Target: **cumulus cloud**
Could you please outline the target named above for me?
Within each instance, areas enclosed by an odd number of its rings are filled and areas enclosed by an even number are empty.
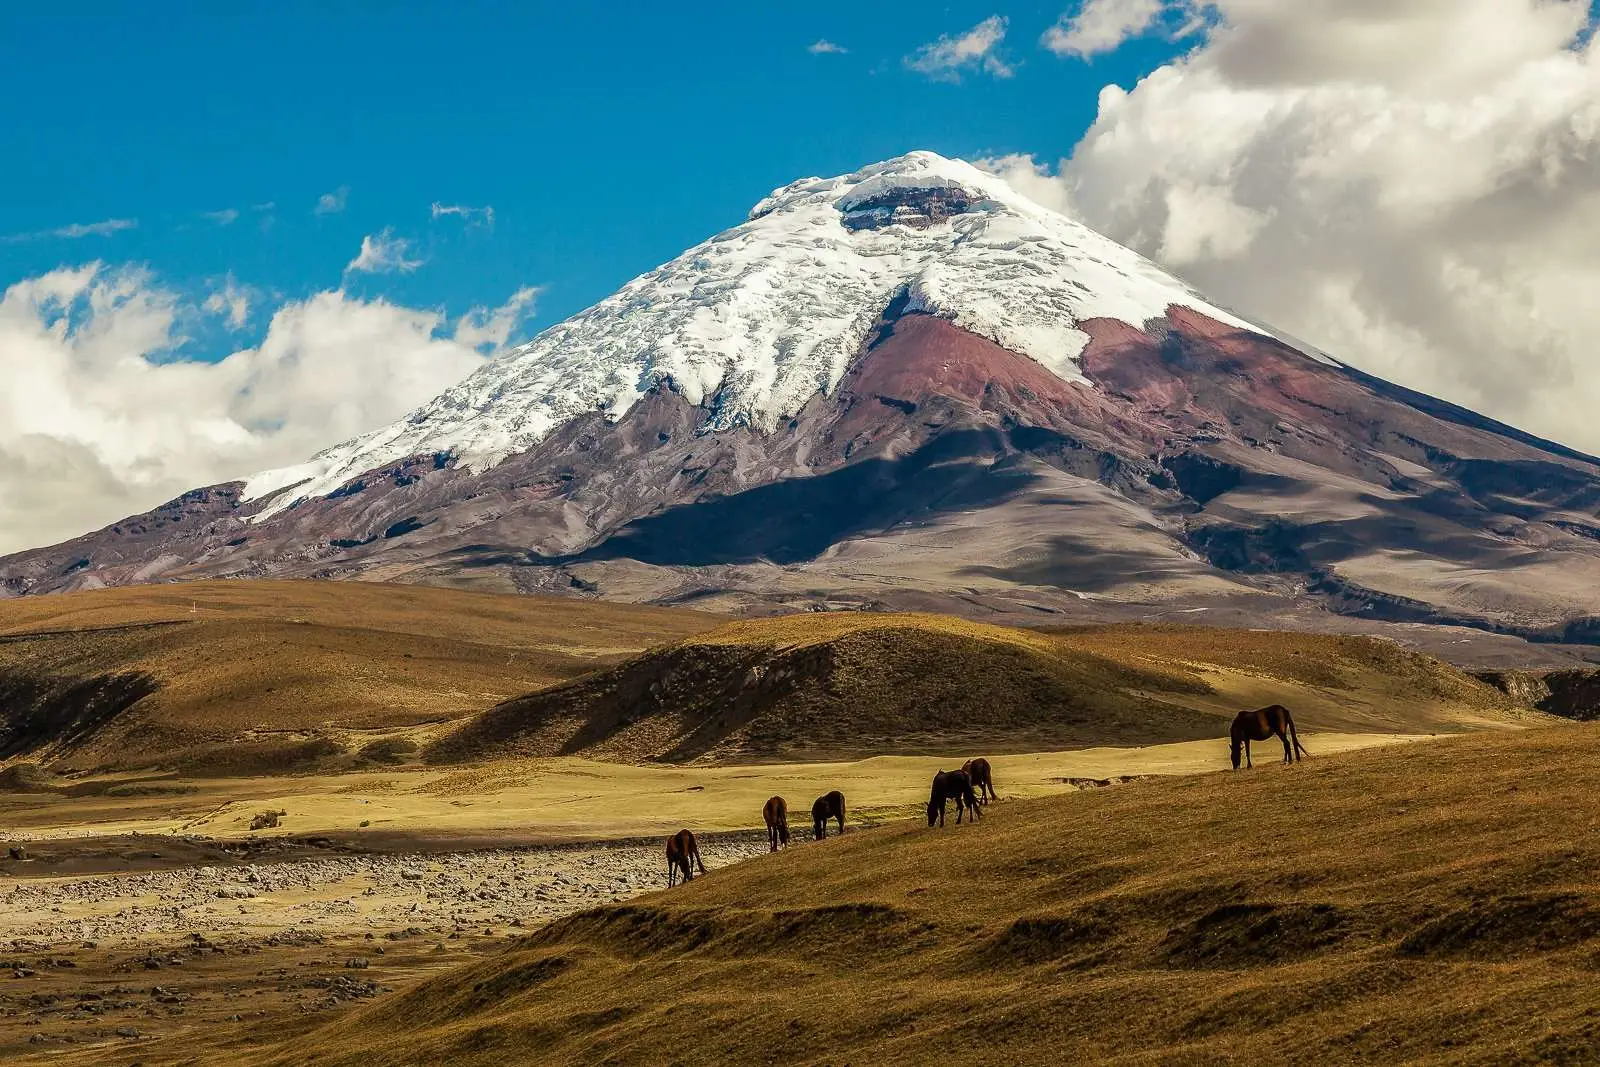
[[[533,294],[520,290],[505,307],[479,313],[465,332],[457,322],[453,335],[442,314],[328,291],[277,308],[261,343],[210,363],[180,358],[180,322],[204,312],[139,269],[113,269],[97,263],[19,281],[0,295],[0,553],[60,541],[149,508],[192,488],[302,461],[320,449],[398,418],[484,364],[483,345],[494,345],[531,306]],[[224,300],[210,310],[231,317],[234,308]]]
[[[88,224],[72,224],[53,229],[10,235],[0,238],[5,243],[17,243],[47,239],[77,239],[89,236],[110,236],[116,233],[138,227],[135,219],[110,219]]]
[[[1218,0],[1213,5],[1169,5],[1177,17],[1204,17],[1203,36],[1192,52],[1154,71],[1130,90],[1108,85],[1100,94],[1098,118],[1067,160],[1047,168],[1017,157],[991,163],[1032,194],[1167,265],[1215,298],[1374,373],[1593,452],[1600,451],[1600,381],[1589,350],[1600,329],[1600,252],[1591,236],[1600,229],[1600,58],[1588,4],[1574,0],[1412,0],[1404,4],[1311,0]]]
[[[239,209],[229,208],[217,211],[203,212],[202,217],[224,227],[230,225],[238,219],[240,215]]]
[[[396,237],[389,227],[376,235],[368,235],[363,238],[359,254],[345,268],[346,273],[367,273],[412,272],[423,264],[424,260],[407,258],[411,243],[405,238]]]
[[[475,207],[463,205],[445,205],[435,201],[431,206],[431,217],[436,220],[442,217],[457,216],[469,225],[482,225],[492,229],[495,217],[493,206]]]
[[[1172,5],[1165,0],[1085,0],[1076,13],[1062,16],[1058,22],[1046,31],[1041,40],[1042,46],[1059,55],[1070,55],[1086,58],[1115,49],[1126,40],[1149,30]]]
[[[980,71],[998,78],[1010,78],[1014,72],[998,53],[1007,31],[1008,21],[1004,16],[995,15],[984,20],[965,33],[955,36],[943,35],[937,41],[923,46],[905,60],[906,66],[935,80],[959,81],[963,72]]]
[[[313,210],[314,215],[323,215],[340,213],[346,209],[349,190],[347,186],[342,186],[332,192],[321,194]]]
[[[848,52],[846,48],[838,44],[825,39],[819,39],[807,47],[807,51],[814,55],[837,54],[844,54]]]
[[[453,335],[456,342],[478,350],[505,348],[513,335],[534,313],[536,298],[539,292],[538,287],[525,287],[520,289],[501,307],[494,309],[475,307],[457,320]]]

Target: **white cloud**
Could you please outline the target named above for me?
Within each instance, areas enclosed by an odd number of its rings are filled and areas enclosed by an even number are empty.
[[[1043,169],[1017,157],[992,163],[1037,197],[1069,209],[1086,223],[1163,262],[1211,296],[1366,369],[1589,451],[1600,451],[1600,380],[1590,350],[1600,322],[1600,245],[1600,59],[1587,4],[1563,0],[1410,0],[1405,4],[1312,0],[1219,0],[1205,9],[1204,35],[1195,51],[1160,68],[1129,90],[1106,86],[1094,125],[1059,168]]]
[[[1147,32],[1172,5],[1166,0],[1085,0],[1075,14],[1062,16],[1058,22],[1046,31],[1041,40],[1042,46],[1059,55],[1072,55],[1084,58],[1113,50],[1126,40]]]
[[[137,219],[111,219],[89,224],[72,224],[53,229],[5,236],[0,241],[4,243],[16,243],[54,238],[61,239],[77,239],[89,236],[107,236],[137,227]]]
[[[407,259],[410,243],[407,239],[396,237],[390,228],[385,228],[381,233],[364,237],[359,254],[345,268],[345,273],[362,272],[372,273],[411,272],[424,264],[422,259]]]
[[[203,310],[211,313],[224,316],[228,329],[236,331],[242,329],[248,324],[251,302],[251,293],[246,287],[240,286],[231,273],[225,278],[223,287],[211,293],[202,305]]]
[[[513,294],[507,303],[496,309],[475,307],[457,320],[453,335],[456,342],[478,350],[504,348],[521,325],[534,314],[536,298],[539,292],[538,287],[524,287]]]
[[[496,215],[492,206],[476,207],[461,205],[445,205],[435,201],[431,206],[431,217],[436,220],[446,216],[459,216],[469,225],[482,225],[492,229]]]
[[[814,55],[835,54],[846,54],[848,49],[836,43],[825,39],[819,39],[807,47],[807,51]]]
[[[238,219],[240,215],[239,209],[229,208],[217,211],[203,212],[201,216],[223,227],[230,225]]]
[[[944,34],[937,41],[923,46],[904,60],[907,67],[936,80],[959,81],[962,72],[978,70],[999,78],[1010,78],[1015,71],[997,54],[1006,33],[1008,21],[1004,16],[995,15],[984,20],[965,33],[952,37]]]
[[[396,419],[483,364],[478,345],[494,344],[502,325],[531,309],[532,293],[520,291],[504,308],[479,315],[465,332],[458,322],[452,337],[442,315],[329,291],[277,308],[261,344],[209,364],[175,357],[181,320],[202,313],[139,269],[110,269],[97,263],[20,281],[0,294],[0,553],[63,540],[155,506],[189,489],[301,461],[322,448]]]
[[[340,213],[345,210],[348,198],[349,186],[342,186],[335,190],[321,195],[314,208],[314,215],[323,215]]]

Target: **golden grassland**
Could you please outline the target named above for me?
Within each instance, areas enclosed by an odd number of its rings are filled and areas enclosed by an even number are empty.
[[[785,795],[801,816],[815,797],[837,787],[846,794],[853,821],[875,823],[919,813],[934,770],[957,767],[975,752],[952,751],[914,756],[880,756],[851,762],[673,766],[628,764],[573,758],[518,760],[429,769],[411,767],[319,774],[230,778],[114,774],[74,779],[68,787],[48,792],[0,793],[0,823],[14,836],[54,840],[135,834],[200,836],[217,841],[325,835],[355,845],[407,836],[419,839],[533,843],[612,839],[664,834],[689,824],[701,832],[761,829],[761,807],[772,794]],[[1008,799],[1053,795],[1126,777],[1203,773],[1227,766],[1226,740],[1216,739],[1130,748],[1102,747],[992,756],[996,785]],[[1301,736],[1307,748],[1320,754],[1420,740],[1417,734],[1311,732]],[[277,829],[250,831],[251,819],[264,809],[285,812]],[[1264,763],[1280,757],[1275,742],[1255,749]]]
[[[1230,773],[1145,781],[1058,797],[996,803],[979,824],[931,830],[915,820],[859,832],[719,871],[684,887],[584,913],[536,932],[499,957],[447,974],[315,1029],[256,1033],[225,1047],[167,1049],[177,1061],[272,1064],[571,1063],[1420,1063],[1594,1062],[1600,1023],[1600,727],[1569,726],[1448,738]]]

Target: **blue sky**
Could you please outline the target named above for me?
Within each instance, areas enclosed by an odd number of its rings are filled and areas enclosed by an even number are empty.
[[[806,174],[833,174],[919,147],[966,157],[1026,151],[1046,160],[1065,156],[1094,117],[1098,88],[1111,81],[1128,86],[1179,48],[1155,36],[1090,61],[1059,58],[1038,44],[1069,3],[1006,6],[1009,29],[1001,54],[1012,77],[969,71],[957,83],[908,70],[904,58],[943,34],[960,34],[998,12],[993,4],[878,3],[868,18],[860,8],[737,4],[660,5],[417,3],[171,5],[165,18],[128,4],[87,4],[69,19],[43,8],[4,5],[0,28],[0,286],[89,259],[146,264],[171,289],[201,295],[227,274],[267,295],[238,335],[192,330],[188,358],[218,357],[262,335],[271,306],[337,286],[365,236],[390,228],[424,264],[411,272],[350,275],[348,291],[458,315],[474,304],[498,305],[521,285],[541,286],[535,329],[579,310],[691,244],[732,223],[770,188]],[[432,203],[494,208],[493,228],[453,215],[431,218]],[[75,237],[47,234],[109,220],[136,220],[136,227]],[[343,210],[316,213],[319,197],[342,190]],[[811,53],[816,40],[835,42],[846,52]]]

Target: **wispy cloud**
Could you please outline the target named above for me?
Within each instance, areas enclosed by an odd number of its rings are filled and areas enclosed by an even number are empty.
[[[359,254],[345,268],[346,273],[373,273],[410,272],[421,266],[424,262],[421,258],[413,259],[407,258],[410,247],[409,240],[394,236],[391,228],[385,228],[380,234],[364,236]]]
[[[820,39],[807,47],[807,51],[814,55],[835,54],[844,54],[848,52],[847,48],[826,39]]]
[[[469,225],[482,225],[492,229],[496,215],[492,206],[474,207],[463,205],[445,205],[435,201],[431,206],[431,217],[436,220],[445,216],[459,216]]]
[[[230,225],[238,219],[240,215],[239,209],[228,208],[219,211],[203,212],[201,216],[223,227]]]
[[[505,305],[495,309],[475,307],[457,321],[453,336],[456,342],[478,350],[488,348],[496,350],[505,346],[514,332],[534,313],[536,297],[541,290],[537,287],[528,286],[518,290]]]
[[[91,236],[110,236],[121,231],[137,228],[137,219],[111,219],[89,224],[72,224],[54,229],[11,235],[0,237],[0,242],[15,243],[48,239],[75,239]]]
[[[224,316],[229,329],[235,331],[242,329],[248,323],[251,307],[251,294],[247,288],[238,284],[230,272],[225,279],[222,287],[209,295],[202,305],[205,311]]]
[[[347,203],[349,189],[348,186],[342,186],[335,190],[324,194],[319,198],[314,209],[314,215],[322,215],[335,214],[344,211]]]
[[[1145,33],[1168,12],[1185,6],[1181,0],[1086,0],[1075,14],[1065,14],[1042,35],[1040,42],[1043,47],[1061,56],[1074,56],[1086,59],[1098,54],[1114,51],[1125,41]]]
[[[250,211],[258,213],[268,212],[274,209],[276,205],[274,201],[268,201],[251,205]]]
[[[999,56],[999,48],[1004,39],[1008,25],[1007,17],[996,15],[984,20],[965,33],[955,36],[943,35],[937,41],[923,46],[904,60],[906,66],[935,80],[958,82],[963,72],[981,71],[997,78],[1010,78],[1015,70]]]

